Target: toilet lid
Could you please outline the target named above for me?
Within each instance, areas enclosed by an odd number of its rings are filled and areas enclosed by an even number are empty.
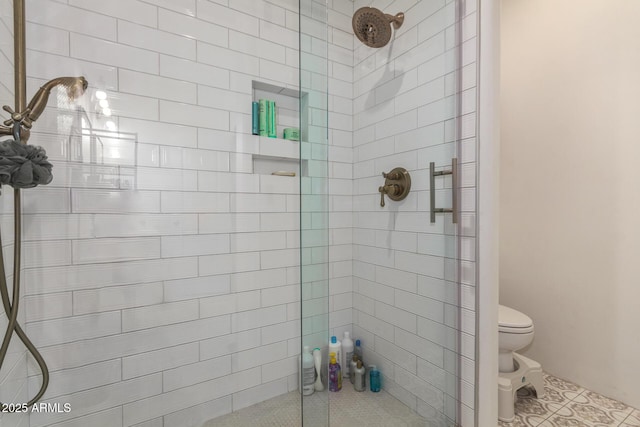
[[[501,305],[499,305],[499,331],[502,332],[523,333],[527,333],[533,331],[533,321],[526,315],[514,309]]]

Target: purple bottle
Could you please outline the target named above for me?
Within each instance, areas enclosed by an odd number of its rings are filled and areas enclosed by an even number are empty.
[[[329,376],[329,391],[336,392],[342,390],[342,376],[340,364],[336,362],[336,357],[335,353],[330,353]]]

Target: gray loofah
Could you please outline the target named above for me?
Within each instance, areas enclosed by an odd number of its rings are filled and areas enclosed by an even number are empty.
[[[29,188],[34,187],[40,184],[47,184],[51,182],[53,178],[51,171],[52,169],[52,164],[48,162],[46,152],[42,147],[22,144],[12,140],[0,141],[0,184],[8,184],[15,188]]]

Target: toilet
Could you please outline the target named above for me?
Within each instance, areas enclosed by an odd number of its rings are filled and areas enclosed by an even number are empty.
[[[510,423],[515,417],[514,406],[517,390],[529,384],[535,389],[538,398],[543,397],[545,392],[541,366],[542,365],[515,352],[525,347],[533,341],[534,329],[533,321],[527,315],[506,306],[499,305],[499,373],[498,384],[499,406],[499,420]]]

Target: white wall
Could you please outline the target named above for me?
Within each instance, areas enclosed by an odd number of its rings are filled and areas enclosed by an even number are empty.
[[[640,82],[637,71],[640,67],[639,28],[640,3],[635,0],[542,0],[536,1],[502,0],[502,113],[500,287],[501,302],[527,313],[535,321],[536,334],[533,344],[525,353],[540,362],[548,372],[640,408],[640,372],[637,367],[640,344],[637,331],[640,319],[637,303],[640,299],[640,223],[637,216],[640,211],[640,172],[638,168],[640,123]]]
[[[494,425],[498,415],[498,391],[496,386],[498,377],[498,329],[494,326],[498,323],[499,275],[499,207],[500,143],[500,82],[499,78],[500,64],[500,0],[483,0],[480,6],[478,35],[479,39],[478,92],[478,141],[477,145],[479,198],[478,203],[477,271],[478,275],[477,310],[477,330],[482,332],[481,339],[477,340],[476,390],[477,426]]]
[[[443,413],[455,420],[458,397],[463,403],[461,424],[473,426],[475,335],[475,198],[476,7],[474,1],[467,1],[462,34],[462,152],[458,154],[462,179],[461,251],[463,259],[461,295],[457,295],[454,282],[456,247],[450,215],[439,215],[435,224],[429,224],[429,161],[444,169],[455,155],[456,124],[455,119],[456,62],[455,1],[375,1],[355,0],[355,8],[372,5],[392,14],[405,12],[405,22],[385,48],[368,48],[355,38],[354,101],[354,334],[363,340],[366,361],[379,366],[385,379],[385,389],[427,418],[436,418]],[[384,183],[381,173],[399,166],[406,168],[412,176],[412,188],[407,198],[399,203],[388,200],[382,209],[378,187]],[[459,353],[462,358],[462,396],[457,396],[454,378]],[[439,206],[450,206],[450,190],[440,182],[437,198]],[[460,324],[456,306],[461,300],[463,308]],[[457,343],[458,330],[463,330],[461,347]]]

